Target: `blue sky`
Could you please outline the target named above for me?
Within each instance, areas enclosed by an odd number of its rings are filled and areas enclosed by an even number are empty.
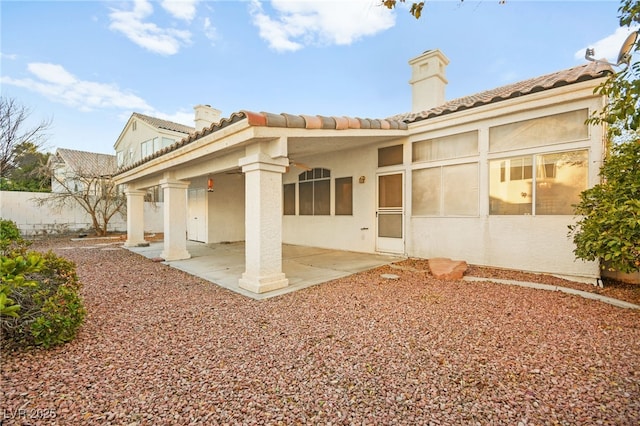
[[[163,1],[0,1],[0,79],[2,96],[12,97],[31,110],[31,120],[53,119],[46,149],[65,148],[113,154],[113,146],[131,112],[140,112],[193,126],[193,105],[208,104],[222,111],[223,118],[243,109],[281,113],[382,118],[411,110],[409,60],[426,50],[439,48],[451,61],[447,69],[447,99],[453,99],[528,78],[583,64],[585,47],[595,47],[597,56],[615,60],[628,31],[618,31],[618,1],[497,1],[428,1],[420,21],[410,16],[405,5],[391,11],[379,6],[380,0],[345,0],[225,1],[197,0]]]

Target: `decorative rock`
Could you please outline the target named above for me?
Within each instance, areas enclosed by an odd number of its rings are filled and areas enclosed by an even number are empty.
[[[430,270],[434,278],[444,280],[457,280],[461,279],[466,271],[468,266],[465,261],[456,261],[446,258],[434,258],[428,260]]]

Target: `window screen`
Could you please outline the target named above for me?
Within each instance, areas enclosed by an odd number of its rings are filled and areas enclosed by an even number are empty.
[[[353,198],[352,191],[353,193],[352,177],[347,177],[343,178],[335,178],[335,215],[353,215]]]
[[[397,145],[378,149],[378,167],[381,167],[393,165],[403,164],[403,145]]]

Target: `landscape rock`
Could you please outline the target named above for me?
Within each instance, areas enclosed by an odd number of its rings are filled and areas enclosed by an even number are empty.
[[[434,258],[428,260],[429,268],[434,278],[444,280],[457,280],[462,279],[468,267],[467,263],[463,261],[452,260],[447,258]]]

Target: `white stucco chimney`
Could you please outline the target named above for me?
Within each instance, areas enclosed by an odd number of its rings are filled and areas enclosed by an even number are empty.
[[[220,119],[221,115],[221,111],[211,107],[210,105],[205,105],[199,104],[194,107],[195,115],[195,126],[196,130],[200,130],[211,125],[213,123],[217,123]]]
[[[410,60],[409,64],[412,68],[412,76],[409,82],[412,86],[412,112],[418,112],[428,110],[445,102],[445,89],[448,82],[445,75],[446,67],[449,63],[449,60],[439,49],[425,51],[423,54]]]

